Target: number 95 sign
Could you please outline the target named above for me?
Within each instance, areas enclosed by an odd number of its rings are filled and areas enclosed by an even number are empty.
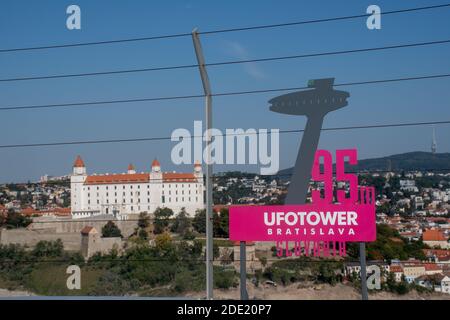
[[[345,164],[357,165],[357,149],[336,150],[335,178],[333,175],[333,161],[331,153],[325,150],[317,150],[311,174],[311,179],[323,187],[323,191],[314,188],[311,193],[312,203],[307,204],[276,206],[230,206],[230,239],[236,241],[284,241],[325,242],[374,241],[376,237],[375,212],[375,196],[373,187],[364,187],[358,186],[358,174],[345,173]],[[334,199],[334,186],[343,185],[345,189],[336,189],[336,199]]]

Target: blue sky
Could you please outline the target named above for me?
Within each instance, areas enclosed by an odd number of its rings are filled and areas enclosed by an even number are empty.
[[[377,4],[384,11],[443,3],[443,1],[236,1],[80,1],[5,1],[0,4],[0,49],[150,36],[154,35],[189,32],[195,27],[204,30],[305,20],[364,13],[369,4]],[[405,14],[382,16],[382,30],[371,31],[367,29],[365,19],[358,19],[273,29],[201,36],[206,62],[288,55],[450,39],[450,8]],[[0,113],[0,128],[1,144],[14,144],[82,140],[170,136],[175,128],[193,129],[193,121],[204,119],[202,99],[50,109],[4,111]],[[367,53],[208,68],[213,91],[220,92],[304,86],[309,78],[336,77],[336,83],[446,73],[450,72],[450,44]],[[86,72],[196,63],[191,38],[186,38],[23,52],[0,53],[0,78],[39,75]],[[119,99],[173,95],[201,94],[203,90],[197,69],[187,69],[109,76],[0,83],[0,107],[80,101]],[[77,154],[81,154],[90,172],[123,172],[131,161],[139,171],[148,171],[152,160],[157,156],[164,170],[191,171],[191,166],[176,166],[171,163],[170,152],[175,143],[168,141],[97,145],[76,145],[40,148],[0,149],[0,182],[36,180],[43,174],[57,175],[68,174]],[[349,106],[330,115],[325,120],[324,127],[386,123],[449,120],[450,78],[443,79],[340,88],[350,92]],[[432,127],[416,127],[323,132],[319,147],[324,149],[357,148],[361,159],[419,150],[430,151]],[[267,101],[278,94],[266,93],[256,95],[214,98],[214,126],[218,128],[260,128],[303,129],[306,119],[269,112]],[[280,136],[280,168],[290,167],[295,161],[301,134],[285,134]],[[71,4],[80,5],[82,13],[82,29],[70,31],[66,28],[66,7]],[[438,152],[449,152],[450,125],[436,126]],[[215,171],[234,170],[257,171],[257,166],[217,166]]]

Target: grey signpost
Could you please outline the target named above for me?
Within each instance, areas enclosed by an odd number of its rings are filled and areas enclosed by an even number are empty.
[[[200,73],[205,96],[206,139],[206,173],[205,177],[206,195],[206,299],[213,299],[213,223],[212,204],[212,174],[211,151],[211,146],[212,138],[211,134],[212,124],[212,94],[202,49],[197,29],[192,30],[192,38]]]
[[[248,300],[248,294],[246,286],[246,242],[244,241],[240,241],[240,294],[241,300]]]
[[[365,244],[365,243],[360,241],[359,245],[360,249],[359,248],[360,254],[360,259],[361,273],[360,271],[361,277],[361,284],[362,300],[368,300],[367,278],[366,265]]]

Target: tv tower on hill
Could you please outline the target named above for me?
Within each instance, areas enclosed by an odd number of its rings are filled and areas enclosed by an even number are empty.
[[[434,155],[435,154],[437,149],[437,145],[435,131],[435,126],[433,126],[433,131],[432,140],[431,151]]]

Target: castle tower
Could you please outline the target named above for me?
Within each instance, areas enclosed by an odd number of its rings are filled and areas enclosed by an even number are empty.
[[[196,161],[194,165],[194,174],[201,183],[203,178],[202,166],[199,161]]]
[[[437,149],[437,145],[435,133],[435,127],[433,126],[432,143],[431,147],[431,151],[434,155],[436,153]]]
[[[136,174],[135,168],[133,164],[129,164],[127,172],[129,174]]]
[[[73,165],[73,170],[72,174],[70,178],[71,186],[71,210],[73,215],[74,211],[81,211],[82,209],[83,203],[82,188],[87,176],[86,166],[85,166],[84,162],[80,156],[77,157]]]
[[[83,256],[86,259],[90,258],[96,251],[96,246],[100,245],[99,244],[100,236],[97,230],[92,226],[85,226],[81,231],[81,252]]]

